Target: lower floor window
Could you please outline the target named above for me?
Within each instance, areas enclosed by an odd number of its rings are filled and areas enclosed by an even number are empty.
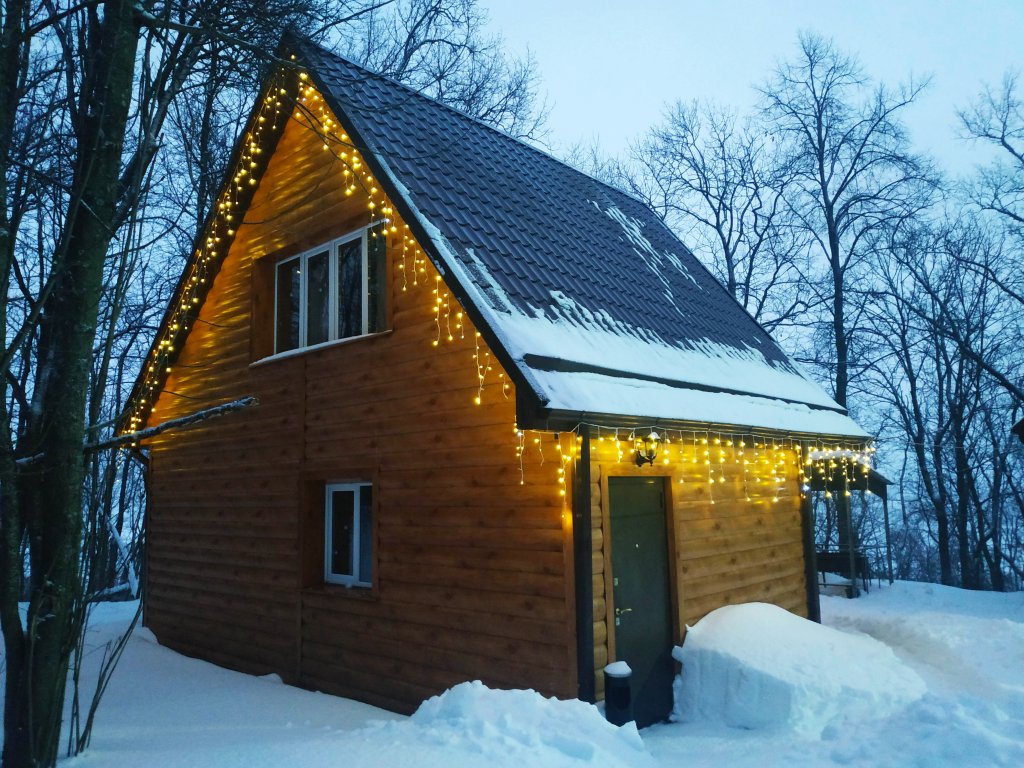
[[[325,503],[325,581],[348,586],[372,587],[373,571],[373,560],[372,485],[360,483],[327,484]]]

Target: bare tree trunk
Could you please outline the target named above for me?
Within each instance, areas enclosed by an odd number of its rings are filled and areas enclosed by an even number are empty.
[[[832,329],[835,353],[834,397],[836,402],[844,408],[848,407],[849,365],[849,351],[845,315],[846,298],[845,291],[845,272],[843,268],[839,237],[834,215],[833,204],[829,194],[824,155],[819,154],[820,181],[827,235],[832,283]],[[851,562],[857,545],[853,530],[852,507],[850,497],[837,497],[837,514],[839,533],[839,549],[850,552]],[[856,579],[851,567],[851,593],[856,594]]]
[[[989,411],[986,415],[986,426],[990,436],[992,452],[991,457],[993,467],[988,505],[990,511],[991,539],[990,556],[986,557],[986,562],[989,572],[992,589],[996,591],[1006,591],[1006,585],[1003,571],[1002,528],[1003,509],[1005,501],[1004,484],[1007,473],[1007,458],[999,437],[995,421]],[[983,518],[983,506],[976,494],[972,494],[977,517]]]
[[[160,236],[176,230],[179,211],[188,209],[196,190],[185,183],[161,193],[156,217],[138,213],[147,203],[149,173],[156,162],[165,181],[182,170],[176,155],[165,162],[169,116],[208,79],[205,125],[210,143],[230,142],[237,125],[229,113],[259,77],[259,71],[284,28],[293,22],[322,31],[367,19],[381,3],[329,4],[292,0],[151,4],[114,0],[69,4],[0,0],[0,283],[0,303],[4,303],[2,363],[7,387],[0,410],[0,613],[6,650],[4,768],[51,765],[56,759],[69,656],[84,620],[83,523],[98,537],[107,535],[116,473],[114,463],[85,465],[85,453],[106,447],[104,427],[85,433],[117,404],[105,389],[124,386],[122,365],[116,383],[108,375],[114,341],[122,355],[146,334],[153,291],[159,292],[161,279],[125,281],[132,300],[123,307],[135,328],[118,327],[118,297],[104,294],[104,266],[116,267],[107,257],[116,249],[137,249],[138,241],[112,243],[134,215],[166,266],[191,249],[193,231],[184,236],[179,250]],[[533,63],[506,62],[496,40],[482,37],[482,16],[473,0],[413,1],[408,4],[435,20],[432,30],[462,32],[457,41],[410,28],[406,71],[425,87],[443,85],[430,76],[438,51],[451,59],[442,79],[460,85],[460,105],[482,119],[521,129],[523,136],[539,126],[543,116],[535,112]],[[24,167],[33,186],[24,226],[18,223],[10,169]],[[27,622],[17,612],[26,555],[30,564]],[[45,165],[28,154],[49,142],[52,177],[38,172]],[[28,43],[37,39],[46,54],[29,61]],[[92,479],[89,517],[83,514],[83,487]],[[204,175],[200,197],[210,200],[217,190]],[[105,306],[103,334],[95,350],[100,305]],[[179,150],[193,140],[188,129],[176,138]],[[206,69],[210,47],[220,51],[216,66]],[[388,14],[389,24],[405,18],[397,8]],[[403,41],[390,34],[384,44],[393,47]],[[27,279],[15,255],[31,266]],[[46,137],[35,144],[24,137],[34,133]],[[10,166],[14,141],[19,163]]]
[[[79,105],[79,152],[72,186],[73,204],[61,240],[63,271],[48,302],[41,329],[33,402],[24,441],[28,455],[43,456],[19,477],[19,496],[30,541],[31,593],[27,622],[27,653],[20,666],[8,665],[8,675],[24,676],[26,685],[6,700],[5,708],[25,711],[29,719],[29,755],[5,757],[4,768],[52,765],[56,763],[69,656],[77,635],[75,603],[82,598],[79,577],[82,519],[83,449],[89,370],[102,285],[104,261],[114,232],[112,226],[119,195],[118,181],[123,140],[131,99],[137,37],[134,2],[120,0],[104,4],[103,16],[92,15],[89,32],[94,44]]]
[[[970,500],[967,485],[967,480],[971,470],[967,464],[966,452],[960,444],[954,447],[956,477],[955,481],[957,496],[956,512],[957,546],[961,578],[961,587],[968,589],[976,589],[980,588],[977,571],[977,563],[972,553],[971,536],[969,528],[970,511]]]
[[[0,625],[3,633],[6,664],[4,701],[23,701],[28,688],[26,664],[27,645],[18,606],[23,582],[24,526],[17,491],[15,446],[7,397],[0,397]],[[3,5],[2,29],[0,33],[0,304],[4,305],[0,317],[0,338],[7,342],[8,292],[14,256],[14,234],[8,212],[8,172],[21,80],[25,69],[29,46],[27,34],[29,5],[25,0],[6,0]],[[8,705],[4,709],[4,741],[1,761],[4,766],[30,765],[29,714],[27,708]]]
[[[932,343],[935,350],[934,365],[936,369],[936,380],[940,386],[936,387],[938,418],[938,428],[931,444],[931,460],[937,492],[934,505],[937,527],[937,544],[940,566],[940,579],[942,584],[951,586],[955,585],[952,562],[951,537],[947,507],[949,500],[948,486],[945,475],[943,449],[944,435],[948,428],[945,415],[947,408],[946,388],[941,363],[941,339],[935,338]]]

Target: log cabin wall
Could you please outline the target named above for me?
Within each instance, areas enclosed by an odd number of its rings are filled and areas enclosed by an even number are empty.
[[[469,324],[435,346],[435,272],[428,262],[414,279],[400,277],[402,232],[389,236],[388,332],[259,362],[272,349],[273,261],[367,224],[366,201],[343,194],[342,169],[303,120],[290,119],[234,241],[150,418],[151,425],[241,396],[256,395],[259,406],[151,439],[146,622],[163,643],[177,650],[251,673],[279,672],[286,680],[408,713],[423,699],[463,680],[480,679],[495,687],[533,687],[547,695],[576,696],[570,527],[548,433],[548,462],[516,458],[515,391],[501,385],[499,366]],[[324,488],[329,481],[373,483],[375,550],[373,588],[349,588],[324,583]],[[478,406],[478,363],[491,365]]]
[[[667,483],[666,516],[672,586],[677,643],[682,637],[685,628],[715,609],[726,605],[755,601],[772,603],[805,617],[807,613],[797,460],[793,450],[771,451],[771,440],[758,439],[763,449],[754,448],[752,438],[746,438],[747,446],[720,444],[684,433],[683,440],[671,437],[653,466],[636,467],[631,441],[594,437],[591,444],[591,493],[594,557],[594,614],[595,670],[599,699],[603,691],[603,666],[615,659],[613,578],[612,569],[608,498],[608,478],[618,476],[664,477]],[[782,481],[777,497],[772,491],[771,468]]]

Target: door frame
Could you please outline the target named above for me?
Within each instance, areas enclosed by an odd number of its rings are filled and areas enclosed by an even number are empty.
[[[680,614],[675,520],[674,516],[673,471],[671,466],[642,468],[619,464],[602,463],[600,465],[600,478],[604,571],[608,662],[616,661],[615,603],[613,582],[612,549],[615,545],[611,535],[609,482],[610,478],[628,477],[661,478],[663,485],[665,504],[664,515],[669,573],[670,617],[673,643],[678,644],[682,634],[679,619]]]

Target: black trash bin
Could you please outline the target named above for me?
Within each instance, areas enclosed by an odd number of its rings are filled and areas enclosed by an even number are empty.
[[[626,724],[634,719],[633,714],[631,690],[631,669],[623,660],[609,664],[604,668],[605,696],[605,715],[607,720],[614,725],[619,726]]]

